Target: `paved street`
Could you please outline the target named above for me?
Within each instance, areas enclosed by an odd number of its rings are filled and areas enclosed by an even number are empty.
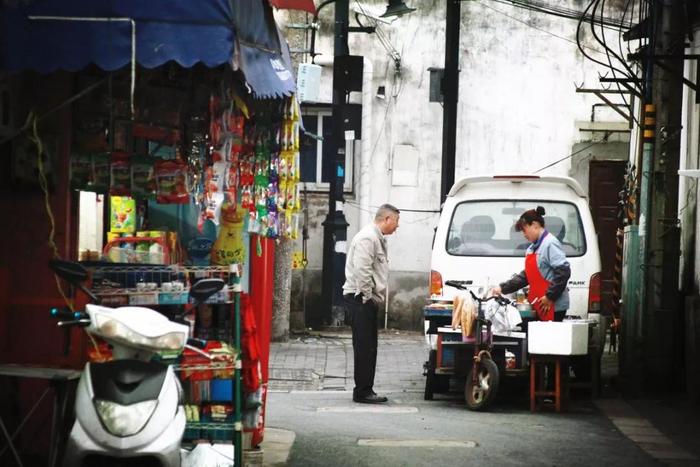
[[[669,405],[660,400],[623,401],[608,390],[605,397],[592,401],[583,397],[576,398],[567,413],[529,412],[524,381],[505,380],[494,407],[487,413],[477,413],[466,410],[459,393],[436,396],[435,401],[424,401],[422,367],[427,354],[423,336],[417,333],[381,333],[375,390],[390,397],[389,404],[378,406],[356,404],[351,401],[353,357],[350,333],[326,333],[292,337],[288,343],[272,343],[264,463],[268,465],[310,466],[481,465],[700,465],[700,452],[696,445],[698,423],[694,421],[675,426],[668,414],[682,414],[683,404]],[[609,357],[606,368],[615,366]]]

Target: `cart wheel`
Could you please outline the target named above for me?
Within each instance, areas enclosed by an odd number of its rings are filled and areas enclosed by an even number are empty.
[[[437,357],[437,350],[429,350],[429,359],[426,363],[426,378],[424,396],[424,400],[433,400],[433,396],[435,388],[436,379],[437,375],[436,376],[435,372]]]
[[[474,384],[472,376],[473,368],[468,372],[465,388],[465,396],[467,408],[474,411],[478,411],[485,410],[493,401],[497,392],[499,383],[499,371],[497,366],[490,358],[482,358],[477,370],[476,384]]]

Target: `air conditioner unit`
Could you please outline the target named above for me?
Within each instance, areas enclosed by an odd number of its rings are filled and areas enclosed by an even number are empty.
[[[320,82],[322,67],[318,65],[309,63],[304,63],[299,65],[298,69],[297,88],[297,95],[299,102],[318,102],[320,87]]]

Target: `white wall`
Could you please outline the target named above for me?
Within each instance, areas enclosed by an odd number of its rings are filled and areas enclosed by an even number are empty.
[[[102,244],[104,196],[94,193],[81,191],[79,202],[79,233],[78,244],[79,253],[88,250],[95,252],[102,252]]]
[[[700,179],[680,176],[679,181],[679,217],[681,221],[681,287],[691,287],[696,291],[700,286],[700,253],[697,240],[700,235],[700,226],[697,221],[697,200],[700,193],[698,187]],[[700,105],[696,103],[696,92],[684,85],[683,96],[683,106],[680,164],[678,168],[694,170],[700,169]],[[694,61],[688,60],[685,64],[685,77],[696,84],[700,75],[697,65]],[[691,54],[700,53],[700,39],[696,36],[692,47],[685,52]],[[692,280],[692,284],[684,284],[683,280]]]
[[[590,120],[592,104],[601,102],[594,96],[575,92],[576,85],[599,89],[598,70],[604,70],[582,56],[576,45],[576,21],[529,11],[495,2],[471,1],[461,3],[460,73],[456,167],[456,178],[472,173],[495,172],[532,172],[571,153],[573,145],[592,136],[578,131],[577,122]],[[364,138],[355,152],[355,167],[363,149],[367,157],[371,189],[365,198],[357,188],[346,207],[350,238],[358,229],[361,210],[373,211],[385,201],[403,209],[400,228],[389,240],[391,272],[398,277],[402,274],[424,274],[427,288],[433,229],[437,221],[437,214],[405,210],[439,210],[442,137],[442,105],[429,102],[429,67],[444,67],[445,4],[443,0],[408,1],[418,10],[389,24],[379,25],[388,40],[401,55],[401,66],[398,71],[376,34],[350,34],[350,53],[364,56],[372,65],[371,114],[371,139]],[[392,154],[396,145],[412,145],[419,153],[416,186],[392,186]],[[321,269],[322,222],[328,198],[323,194],[311,207],[312,215],[320,215],[310,232],[312,245],[318,245],[318,251],[310,252],[310,269]],[[323,54],[318,61],[329,63],[333,53],[332,46],[333,6],[329,5],[320,14],[321,27],[316,49]],[[332,66],[324,66],[320,101],[331,102]],[[569,175],[570,160],[548,169],[543,173]],[[382,12],[386,1],[363,1],[367,8]],[[621,118],[609,111],[598,111],[599,118],[619,122]],[[580,1],[570,0],[556,3],[572,9],[583,9]],[[386,86],[386,99],[373,98],[378,86]],[[588,31],[583,37],[590,47],[597,49]],[[592,50],[592,54],[605,61],[605,55]],[[394,290],[400,290],[401,284],[394,284]]]

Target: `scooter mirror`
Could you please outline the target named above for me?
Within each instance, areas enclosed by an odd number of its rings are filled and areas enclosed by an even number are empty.
[[[192,286],[189,293],[196,303],[200,303],[220,291],[225,285],[223,280],[219,279],[201,279]]]
[[[82,265],[76,262],[54,259],[49,261],[49,266],[51,270],[61,278],[72,284],[77,285],[86,281],[88,277],[88,272]]]

